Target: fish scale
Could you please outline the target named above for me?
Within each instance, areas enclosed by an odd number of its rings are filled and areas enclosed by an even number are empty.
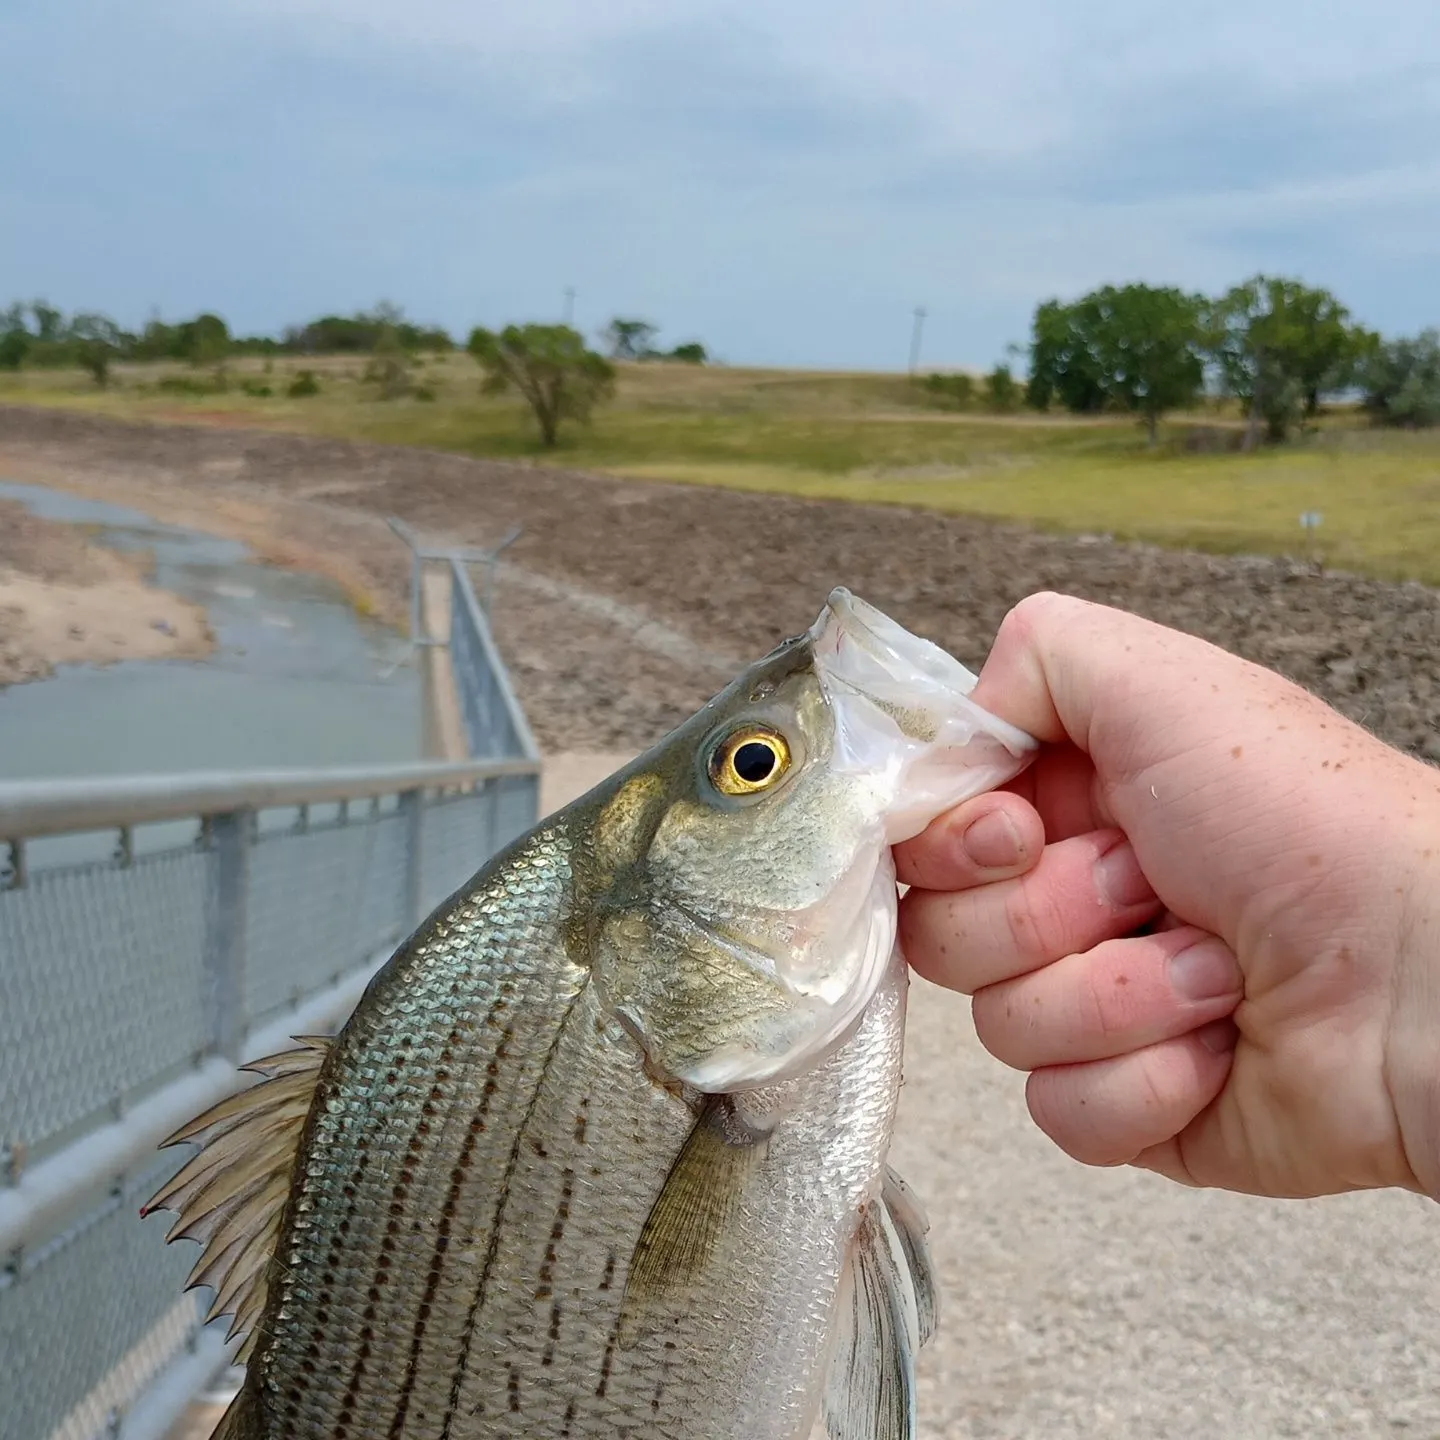
[[[803,1440],[822,1412],[832,1440],[914,1440],[916,1353],[935,1327],[935,1299],[921,1212],[885,1162],[901,1077],[907,968],[894,943],[897,895],[889,848],[950,804],[1015,774],[1032,742],[968,704],[969,672],[840,591],[813,631],[773,651],[659,746],[498,854],[409,939],[372,981],[341,1034],[251,1065],[264,1079],[172,1136],[202,1147],[150,1204],[180,1211],[177,1229],[206,1246],[191,1281],[217,1287],[216,1309],[235,1313],[249,1372],[216,1440]]]
[[[766,1303],[755,1276],[803,1276],[798,1292],[829,1297],[845,1256],[828,1237],[797,1251],[789,1238],[805,1215],[859,1207],[871,1178],[870,1158],[889,1124],[903,1010],[903,975],[894,978],[851,1043],[813,1075],[759,1095],[792,1115],[760,1182],[745,1199],[733,1267],[716,1272],[677,1315],[683,1324],[622,1351],[615,1337],[631,1254],[664,1177],[653,1156],[677,1154],[693,1122],[692,1110],[636,1066],[633,1042],[603,1014],[596,991],[564,956],[558,922],[565,892],[564,846],[545,832],[532,845],[542,882],[507,888],[504,877],[461,907],[373,992],[373,1002],[329,1061],[306,1144],[327,1159],[301,1182],[273,1321],[260,1348],[268,1410],[294,1440],[363,1440],[527,1434],[582,1437],[646,1435],[662,1440],[788,1437],[814,1405],[814,1367],[828,1321],[829,1298],[804,1312]],[[809,1151],[836,1111],[853,1115],[852,1161],[819,1173],[785,1159]],[[766,1414],[740,1413],[722,1429],[696,1386],[719,1383],[729,1398],[765,1370]],[[485,1075],[473,1105],[460,1104],[439,1073]],[[486,912],[504,905],[506,930],[486,929]],[[779,1394],[773,1379],[778,1354],[793,1378]],[[411,1157],[412,1137],[428,1123],[424,1146]]]

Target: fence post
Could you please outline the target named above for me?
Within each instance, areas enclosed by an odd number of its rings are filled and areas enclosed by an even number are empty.
[[[424,791],[420,789],[404,791],[399,798],[399,808],[406,817],[406,850],[403,932],[406,936],[424,919],[423,850]]]
[[[244,971],[250,871],[250,854],[254,812],[242,810],[216,815],[211,828],[214,852],[213,893],[206,961],[210,1005],[209,1034],[212,1050],[238,1062],[246,1028],[244,1010]]]

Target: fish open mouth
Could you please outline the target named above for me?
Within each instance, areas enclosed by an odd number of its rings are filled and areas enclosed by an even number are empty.
[[[893,844],[919,833],[939,814],[964,800],[1004,783],[1029,765],[1039,747],[1033,737],[975,704],[969,697],[978,677],[939,646],[916,635],[842,587],[835,588],[809,634],[817,675],[836,716],[836,768],[861,776],[881,788],[887,841]]]

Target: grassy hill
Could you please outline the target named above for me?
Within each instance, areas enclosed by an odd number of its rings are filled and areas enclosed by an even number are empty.
[[[465,355],[425,359],[414,378],[430,397],[383,401],[363,378],[364,358],[232,362],[224,390],[213,389],[209,375],[173,365],[117,367],[113,386],[101,392],[81,373],[32,371],[0,376],[0,402],[62,406],[173,423],[249,425],[527,459],[636,477],[892,503],[1026,520],[1041,526],[1220,551],[1307,554],[1298,516],[1308,510],[1323,512],[1320,547],[1327,565],[1440,584],[1440,434],[1379,433],[1348,412],[1327,415],[1316,429],[1290,446],[1245,456],[1230,449],[1239,421],[1222,409],[1172,418],[1154,450],[1129,420],[954,412],[904,376],[648,364],[621,367],[617,395],[586,427],[571,427],[558,450],[542,453],[528,417],[513,398],[480,396],[478,371]],[[321,393],[306,399],[285,398],[290,377],[303,366],[316,371]]]

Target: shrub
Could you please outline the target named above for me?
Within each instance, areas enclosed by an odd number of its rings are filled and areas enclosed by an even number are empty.
[[[314,396],[320,393],[320,387],[314,371],[309,369],[302,369],[296,373],[288,385],[286,393],[289,398],[306,398]]]
[[[216,393],[219,389],[212,378],[193,374],[163,376],[155,382],[156,391],[168,394],[194,396],[204,396]]]
[[[31,338],[25,330],[13,329],[0,333],[0,370],[19,370],[30,347]]]
[[[1018,408],[1021,397],[1021,387],[1008,364],[1000,364],[995,367],[986,379],[986,397],[989,408],[998,413],[1011,413]]]
[[[1380,344],[1366,361],[1362,376],[1366,408],[1376,423],[1410,427],[1440,425],[1440,330],[1430,328],[1416,337],[1400,339]]]
[[[975,399],[975,383],[973,377],[967,373],[944,374],[933,373],[926,376],[922,383],[924,391],[937,402],[951,408],[966,410],[972,407]]]

